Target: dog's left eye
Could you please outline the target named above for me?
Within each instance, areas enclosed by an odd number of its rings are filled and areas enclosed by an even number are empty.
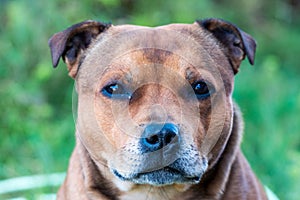
[[[203,81],[200,81],[193,83],[192,86],[193,89],[197,98],[201,100],[204,99],[205,99],[210,96],[211,92],[210,93],[209,88],[207,84]]]
[[[101,90],[101,92],[104,96],[115,99],[129,99],[131,98],[131,94],[120,84],[118,83],[114,83],[106,86]]]

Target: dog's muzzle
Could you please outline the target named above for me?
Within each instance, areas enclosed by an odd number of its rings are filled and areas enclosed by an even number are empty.
[[[200,169],[198,164],[194,167],[199,167],[192,169],[186,168],[186,160],[180,158],[170,165],[157,170],[144,172],[136,173],[131,174],[127,177],[123,175],[116,170],[112,171],[114,175],[124,181],[129,181],[138,184],[147,184],[159,186],[163,185],[180,184],[196,184],[200,182],[201,178],[205,171],[207,167],[207,163],[204,159]]]
[[[170,123],[161,124],[157,123],[153,123],[146,126],[139,141],[139,145],[142,159],[139,161],[141,167],[137,170],[133,169],[130,173],[123,172],[116,169],[111,169],[114,175],[121,179],[121,180],[133,182],[139,184],[163,185],[178,184],[198,184],[207,167],[207,159],[200,158],[197,150],[190,145],[188,146],[181,145],[182,139],[180,133],[180,129],[177,125]]]

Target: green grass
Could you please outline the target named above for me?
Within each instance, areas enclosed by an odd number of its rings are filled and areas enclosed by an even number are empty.
[[[236,78],[236,87],[234,97],[239,104],[243,113],[245,120],[245,132],[243,142],[243,149],[254,170],[258,175],[262,181],[283,199],[298,199],[298,185],[300,176],[299,167],[300,161],[299,146],[300,137],[299,133],[300,127],[299,121],[300,103],[300,91],[297,82],[299,82],[296,74],[290,74],[282,73],[279,68],[270,68],[267,62],[259,67],[261,68],[243,68]]]

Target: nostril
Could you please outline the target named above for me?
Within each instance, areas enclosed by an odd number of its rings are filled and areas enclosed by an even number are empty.
[[[176,135],[176,133],[172,132],[167,132],[165,136],[164,141],[165,145],[166,145],[172,142],[173,138],[174,139]]]
[[[154,145],[159,143],[159,139],[158,135],[153,135],[147,138],[145,138],[146,142],[151,145]]]

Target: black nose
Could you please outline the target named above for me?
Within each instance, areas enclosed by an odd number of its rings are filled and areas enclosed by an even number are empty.
[[[167,124],[150,124],[145,128],[143,133],[142,135],[141,142],[142,148],[148,152],[150,151],[151,152],[156,151],[171,143],[175,144],[179,143],[180,138],[179,131],[178,127],[176,125],[169,123],[165,123]]]

